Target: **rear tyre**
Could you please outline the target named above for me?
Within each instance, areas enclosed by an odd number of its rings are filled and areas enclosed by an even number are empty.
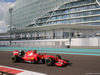
[[[45,59],[45,64],[48,66],[52,66],[54,63],[53,59],[49,57],[50,58]]]
[[[12,56],[11,60],[12,60],[13,63],[17,62],[18,58],[16,56]]]
[[[61,56],[60,55],[56,55],[55,58],[57,59],[61,59]]]

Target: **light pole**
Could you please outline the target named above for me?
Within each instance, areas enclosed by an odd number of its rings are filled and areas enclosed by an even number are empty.
[[[70,18],[71,20],[70,11],[70,5],[71,1],[69,0],[69,46],[71,46],[71,23]]]
[[[12,12],[13,8],[9,8],[10,16],[10,46],[11,44],[11,32],[12,20]]]

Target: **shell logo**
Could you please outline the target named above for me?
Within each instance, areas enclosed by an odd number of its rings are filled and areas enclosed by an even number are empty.
[[[32,57],[31,60],[34,60],[34,57]]]

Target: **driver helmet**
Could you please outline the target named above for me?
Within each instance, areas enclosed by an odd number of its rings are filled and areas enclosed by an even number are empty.
[[[37,52],[38,51],[34,50],[33,53],[36,54]]]

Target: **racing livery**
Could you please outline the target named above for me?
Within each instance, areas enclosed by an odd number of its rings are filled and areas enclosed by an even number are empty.
[[[42,55],[38,53],[37,52],[36,50],[32,51],[23,52],[25,51],[23,50],[15,50],[14,52],[13,50],[13,55],[11,59],[13,63],[14,62],[23,62],[36,63],[43,63],[47,65],[48,66],[56,65],[57,66],[64,66],[68,64],[69,64],[69,60],[62,60],[60,56],[58,55],[54,56],[48,55],[43,54],[45,55]]]

